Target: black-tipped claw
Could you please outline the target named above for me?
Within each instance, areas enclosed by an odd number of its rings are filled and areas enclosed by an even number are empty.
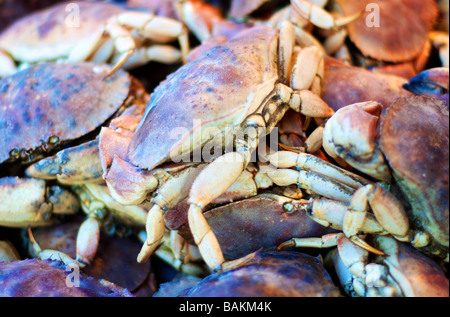
[[[403,88],[417,95],[421,95],[426,96],[440,100],[445,101],[448,107],[449,103],[449,69],[445,67],[438,67],[423,71],[414,77],[410,79],[409,83],[403,85]]]

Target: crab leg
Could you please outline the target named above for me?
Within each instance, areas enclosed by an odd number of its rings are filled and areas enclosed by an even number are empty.
[[[18,252],[12,243],[7,240],[5,241],[0,240],[0,262],[12,262],[21,259],[19,254]]]
[[[291,247],[301,247],[320,248],[324,248],[333,247],[337,245],[338,234],[329,234],[321,237],[307,238],[294,238],[285,242],[278,246],[278,250]]]
[[[334,19],[332,15],[331,15],[323,9],[317,6],[312,4],[305,0],[291,0],[292,6],[295,12],[315,25],[321,28],[325,29],[329,29],[337,27],[343,26],[353,21],[359,17],[361,13],[356,14],[348,17],[344,17],[337,20]]]
[[[399,202],[395,200],[389,192],[382,190],[381,186],[367,185],[358,189],[353,195],[348,204],[328,199],[316,199],[312,200],[308,209],[308,213],[313,220],[327,227],[329,226],[338,230],[343,230],[344,234],[355,244],[366,250],[376,254],[383,254],[382,252],[374,248],[356,235],[362,233],[374,233],[382,235],[391,233],[399,239],[403,240],[407,239],[407,234],[409,230],[408,219],[404,211]],[[368,213],[369,203],[375,214]]]
[[[167,237],[168,233],[165,234],[165,235],[163,244],[155,251],[155,255],[162,260],[177,270],[188,274],[194,276],[204,276],[210,273],[205,267],[201,265],[196,263],[190,262],[191,259],[185,259],[185,261],[181,261],[173,251],[173,249],[166,243],[171,240],[172,239]],[[195,246],[183,244],[184,247],[183,250],[191,258],[192,248]],[[141,237],[140,241],[141,240],[146,241],[146,237]],[[193,257],[198,260],[201,260],[201,255],[197,258]],[[170,234],[172,236],[172,230]]]
[[[83,267],[83,265],[70,257],[70,256],[62,252],[56,250],[46,249],[42,250],[35,238],[30,227],[28,229],[28,235],[34,252],[36,256],[43,260],[49,259],[63,262],[65,265],[74,264],[78,266]]]
[[[409,223],[407,215],[402,206],[394,197],[390,192],[383,190],[380,186],[368,185],[356,191],[352,199],[344,220],[343,231],[347,237],[351,237],[357,234],[360,230],[367,214],[369,205],[374,213],[377,220],[383,228],[400,239],[405,239],[406,236],[409,230]]]
[[[15,73],[17,70],[16,66],[14,62],[10,56],[4,52],[5,51],[0,50],[0,78],[6,77],[11,75]]]
[[[409,80],[409,83],[403,85],[403,89],[404,88],[416,94],[421,95],[427,96],[445,101],[448,106],[449,102],[449,67],[436,67],[424,71]]]
[[[323,175],[355,189],[371,183],[369,181],[362,177],[321,159],[313,155],[306,153],[297,153],[286,151],[279,151],[269,156],[270,163],[279,168],[284,169],[294,167],[298,170],[308,170]]]
[[[224,20],[219,9],[212,5],[202,2],[204,1],[180,0],[173,0],[176,13],[189,29],[197,38],[201,43],[211,38],[211,35],[214,22]]]
[[[189,50],[187,37],[187,33],[182,24],[177,21],[168,18],[155,16],[151,14],[139,12],[126,12],[111,18],[105,26],[105,30],[114,40],[116,49],[119,54],[119,58],[112,69],[111,74],[121,67],[132,56],[136,49],[135,41],[126,27],[130,27],[137,30],[142,33],[144,37],[161,43],[167,42],[173,39],[178,38],[182,52],[183,61],[187,55]],[[158,61],[158,56],[153,55]],[[162,56],[163,62],[166,57]],[[147,55],[147,60],[149,59]]]
[[[100,229],[101,223],[108,212],[116,216],[126,224],[137,225],[144,225],[147,214],[145,210],[138,206],[125,206],[120,204],[111,197],[105,186],[93,184],[89,185],[88,184],[81,186],[73,186],[73,189],[77,194],[80,200],[82,209],[88,216],[79,229],[77,236],[77,261],[85,265],[92,262],[96,254],[99,245]]]
[[[56,179],[59,183],[69,185],[92,183],[101,183],[104,181],[102,177],[103,172],[98,151],[98,140],[94,140],[83,144],[59,151],[55,156],[47,157],[28,167],[25,172],[27,176],[46,180]]]
[[[204,260],[211,269],[224,269],[222,265],[225,261],[222,251],[215,235],[208,224],[202,213],[203,209],[214,200],[224,193],[241,175],[250,161],[251,155],[258,145],[258,135],[257,128],[266,126],[263,118],[259,115],[249,116],[243,126],[249,128],[248,138],[244,140],[244,136],[236,141],[236,152],[227,153],[216,159],[205,168],[195,180],[191,188],[188,202],[190,206],[188,213],[188,220],[191,231],[195,241]],[[227,268],[232,267],[233,264],[228,263]],[[238,258],[235,263],[240,263]]]
[[[192,185],[189,201],[190,207],[188,213],[188,222],[195,241],[205,261],[209,267],[215,269],[221,266],[225,261],[219,244],[215,236],[203,215],[202,210],[212,201],[223,193],[234,183],[245,168],[245,160],[242,154],[234,152],[223,155],[212,162],[199,176]],[[220,180],[219,184],[216,180]]]
[[[152,200],[153,206],[149,211],[147,216],[146,223],[147,240],[143,245],[141,250],[137,258],[138,262],[145,262],[160,244],[165,232],[165,222],[164,217],[165,211],[177,205],[181,201],[188,196],[190,187],[190,185],[203,169],[204,165],[189,167],[174,177],[163,183],[161,187],[158,189],[158,193]]]
[[[21,228],[29,226],[38,226],[47,225],[52,223],[52,214],[73,214],[78,211],[79,206],[77,200],[74,195],[58,186],[54,186],[50,188],[46,187],[45,181],[36,179],[30,179],[14,177],[0,178],[0,224],[4,226]]]
[[[296,171],[288,169],[279,169],[268,173],[267,174],[274,183],[280,186],[296,185],[301,188],[308,189],[318,194],[338,201],[349,202],[354,192],[354,189],[346,185],[340,183],[316,173],[302,170]]]
[[[448,68],[449,66],[449,37],[447,32],[439,31],[431,31],[429,34],[429,38],[433,46],[437,48],[439,51],[440,58],[442,63],[442,66]]]

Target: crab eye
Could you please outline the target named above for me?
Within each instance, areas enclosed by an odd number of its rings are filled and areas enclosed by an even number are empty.
[[[9,154],[11,158],[16,159],[18,159],[20,154],[20,149],[16,148],[15,148],[11,150]]]
[[[57,136],[50,136],[48,139],[47,143],[54,145],[55,145],[60,142],[60,138]]]

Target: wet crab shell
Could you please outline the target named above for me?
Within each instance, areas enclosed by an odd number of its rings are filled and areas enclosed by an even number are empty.
[[[425,0],[392,0],[388,1],[376,0],[366,0],[362,1],[346,0],[339,0],[337,1],[342,8],[345,15],[350,16],[358,13],[362,13],[361,17],[348,25],[347,27],[350,38],[361,51],[365,55],[380,60],[391,62],[399,62],[412,60],[420,54],[428,38],[428,32],[431,31],[433,21],[437,18],[438,12],[437,6],[435,1]],[[379,27],[375,23],[377,18],[379,22]]]
[[[248,115],[253,113],[262,103],[261,98],[265,98],[273,90],[275,83],[278,78],[276,60],[272,58],[277,49],[277,31],[268,27],[259,27],[244,31],[229,41],[210,50],[200,58],[182,67],[156,88],[149,103],[146,108],[146,113],[139,125],[133,137],[129,147],[129,156],[131,163],[144,169],[151,169],[177,155],[194,134],[209,127],[216,127],[220,129],[233,126],[238,126]],[[189,132],[179,135],[173,135],[174,129],[182,129]],[[210,139],[202,135],[202,145]]]
[[[75,282],[70,274],[73,274],[73,268],[67,267],[59,261],[33,259],[10,262],[0,262],[0,296],[5,297],[130,297],[133,295],[129,291],[113,284],[109,282],[101,282],[80,272],[79,281],[80,285],[76,287],[71,285],[68,281]]]
[[[319,259],[312,256],[292,251],[282,251],[280,252],[267,252],[256,255],[256,257],[242,267],[225,273],[213,273],[207,277],[187,292],[186,297],[210,296],[221,297],[278,297],[282,296],[297,297],[338,297],[342,295],[333,283],[328,273],[323,267]]]
[[[285,205],[293,202],[271,194],[261,194],[261,195],[214,208],[204,213],[206,219],[217,237],[225,256],[230,259],[242,257],[250,253],[261,249],[265,250],[273,248],[294,237],[306,237],[321,236],[335,231],[322,226],[308,217],[306,213],[300,210],[288,211]],[[170,229],[174,229],[189,242],[194,243],[187,222],[187,209],[177,212],[175,208],[166,213],[166,223]],[[184,224],[177,227],[178,223]],[[179,204],[178,208],[183,209]]]
[[[95,5],[89,2],[81,2],[68,2],[59,4],[47,9],[39,11],[20,19],[5,30],[0,36],[0,48],[6,51],[16,60],[24,62],[33,63],[41,61],[51,61],[63,57],[68,56],[78,41],[92,35],[92,31],[99,29],[108,18],[124,10],[119,5],[104,3],[98,3]],[[74,19],[75,9],[75,5],[79,13],[79,22]]]
[[[419,226],[425,228],[442,245],[448,248],[449,242],[449,118],[449,110],[445,103],[431,98],[419,96],[399,99],[390,106],[383,109],[381,128],[381,148],[386,157],[391,168],[395,179],[411,203],[413,211],[413,219]]]
[[[110,78],[104,81],[105,73],[110,67],[105,66],[100,67],[90,63],[80,63],[76,64],[41,64],[24,70],[4,79],[0,80],[0,163],[6,161],[13,161],[19,159],[32,161],[36,155],[59,143],[76,139],[94,130],[114,114],[120,107],[128,95],[130,86],[130,77],[126,72],[119,70]]]

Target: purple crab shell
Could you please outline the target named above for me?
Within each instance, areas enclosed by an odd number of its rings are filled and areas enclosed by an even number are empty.
[[[69,267],[58,261],[34,259],[29,259],[25,260],[8,262],[0,262],[0,296],[3,297],[131,297],[133,296],[129,291],[109,282],[97,280],[80,272],[79,275],[75,268]]]

